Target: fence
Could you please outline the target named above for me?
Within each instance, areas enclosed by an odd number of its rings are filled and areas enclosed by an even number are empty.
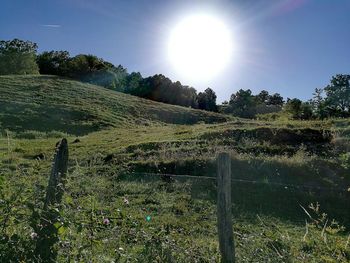
[[[114,254],[122,258],[127,258],[126,248],[122,244],[129,245],[128,249],[142,245],[142,257],[148,260],[159,257],[158,262],[176,262],[172,254],[182,255],[183,262],[211,262],[220,260],[224,262],[237,262],[237,249],[240,262],[244,258],[241,251],[246,249],[246,253],[251,253],[251,259],[260,257],[263,261],[263,251],[253,251],[251,245],[246,248],[241,244],[250,244],[245,232],[253,231],[244,225],[237,230],[237,214],[246,209],[236,211],[237,206],[252,209],[253,213],[260,214],[261,210],[268,214],[276,213],[279,207],[269,210],[267,205],[275,205],[282,196],[287,202],[297,204],[301,213],[307,212],[311,222],[316,219],[306,206],[295,198],[296,191],[301,193],[308,192],[312,193],[331,192],[344,195],[348,194],[347,189],[327,188],[239,179],[231,176],[235,172],[231,165],[229,154],[222,153],[217,158],[217,169],[216,176],[202,176],[150,173],[129,173],[119,176],[117,181],[110,181],[105,185],[96,185],[95,193],[100,199],[113,198],[105,207],[99,207],[98,201],[92,196],[86,195],[84,184],[91,183],[87,179],[83,184],[78,174],[80,186],[62,200],[68,157],[68,144],[63,139],[57,146],[55,157],[38,226],[34,231],[37,235],[33,238],[36,242],[35,254],[43,261],[51,262],[56,260],[58,248],[65,251],[59,253],[68,255],[66,260],[70,260],[75,242],[79,251],[74,253],[85,253],[83,249],[89,249],[90,255],[79,255],[80,258],[87,259],[94,254],[102,255],[107,247],[116,247]],[[269,232],[264,238],[266,248],[272,250],[281,262],[288,261],[288,254],[280,243]],[[272,222],[256,216],[263,229],[273,228],[282,238],[290,238]],[[81,233],[81,237],[73,236],[66,232],[64,239],[58,238],[70,224],[72,232]],[[328,222],[322,220],[322,232],[326,232],[328,226]],[[173,241],[173,237],[183,238],[187,236],[191,238],[180,242]],[[311,230],[306,223],[306,233],[301,234],[306,238]],[[107,206],[118,202],[118,209]],[[254,232],[254,237],[257,241],[262,237]],[[75,198],[82,200],[79,205],[75,205]],[[281,207],[284,216],[288,208]],[[70,174],[68,179],[74,180],[74,174]],[[197,245],[191,244],[190,240],[196,240]],[[132,193],[136,193],[140,198],[133,197]],[[217,256],[216,247],[217,241],[219,249]],[[71,212],[64,211],[71,206]],[[108,191],[108,187],[113,187],[113,191]],[[345,201],[340,207],[346,207]],[[349,242],[344,245],[346,251]],[[96,261],[109,260],[100,258]],[[265,198],[268,192],[270,199]],[[193,224],[188,227],[183,224]],[[198,252],[201,246],[203,251]],[[279,189],[277,194],[275,188]]]
[[[58,216],[56,212],[57,211],[50,209],[61,202],[64,190],[64,181],[68,166],[68,147],[67,140],[64,139],[57,144],[52,170],[48,184],[41,222],[41,229],[37,231],[39,237],[37,240],[36,252],[41,259],[46,262],[55,261],[56,257],[56,253],[53,247],[57,239],[57,228],[53,225],[57,222]],[[217,173],[218,189],[217,206],[219,246],[221,253],[221,261],[226,263],[231,263],[235,262],[234,249],[231,206],[231,165],[229,153],[222,153],[218,155],[218,168]]]
[[[247,183],[254,184],[265,184],[263,182],[239,179],[232,179],[232,172],[230,156],[228,153],[220,153],[217,157],[217,177],[203,176],[180,175],[170,174],[148,173],[140,173],[144,176],[157,176],[168,182],[173,178],[179,178],[205,180],[215,181],[217,186],[217,229],[220,253],[221,253],[221,262],[230,263],[235,261],[235,249],[233,233],[231,191],[231,182]],[[57,228],[51,226],[57,221],[57,214],[54,210],[50,210],[49,207],[53,207],[57,204],[61,202],[64,186],[64,179],[67,172],[68,152],[68,147],[67,142],[64,138],[57,146],[52,172],[49,180],[44,207],[44,214],[45,222],[42,223],[43,226],[40,233],[41,238],[37,242],[37,252],[43,260],[54,259],[56,255],[54,251],[53,246],[56,241],[57,232]],[[298,185],[278,183],[271,182],[267,185],[288,188],[319,191],[330,191],[347,192],[347,189],[335,188],[324,188],[315,186],[313,187],[302,185]],[[133,173],[133,176],[138,175],[138,173]],[[147,217],[146,221],[151,219]]]

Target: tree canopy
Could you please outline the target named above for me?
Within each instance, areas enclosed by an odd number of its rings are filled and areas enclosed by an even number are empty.
[[[37,44],[30,41],[25,41],[17,39],[15,39],[8,41],[0,41],[0,75],[19,74],[39,74],[38,66],[35,59],[38,46]]]
[[[343,75],[339,74],[331,78],[331,83],[324,88],[326,94],[325,103],[328,110],[331,113],[338,116],[349,116],[350,112],[350,75]]]
[[[217,97],[215,93],[211,88],[207,88],[204,92],[200,92],[198,95],[198,108],[201,109],[209,111],[213,111],[215,112],[217,111],[217,107],[216,102]]]
[[[292,118],[295,119],[308,119],[312,118],[312,111],[311,104],[307,102],[303,102],[299,99],[295,98],[293,99],[288,99],[286,104],[285,107],[285,111],[291,114]]]
[[[345,75],[339,74],[332,77],[330,84],[323,88],[316,88],[312,98],[310,102],[311,102],[313,113],[316,118],[337,117],[346,117],[350,116],[350,75]]]
[[[134,95],[149,99],[166,103],[190,107],[197,108],[197,94],[195,89],[187,86],[183,86],[179,81],[173,82],[168,78],[161,74],[159,74],[145,78],[142,78],[141,74],[133,72],[126,77],[126,84],[125,92]]]
[[[127,75],[127,71],[120,65],[116,67],[111,63],[104,60],[93,55],[87,54],[82,54],[72,57],[71,58],[68,51],[52,51],[48,52],[44,52],[38,55],[36,59],[41,73],[42,74],[56,75],[63,76],[98,85],[108,88],[123,91],[125,79]]]
[[[68,63],[70,59],[70,56],[68,51],[45,51],[37,56],[36,60],[38,64],[39,68],[40,74],[55,75],[64,76],[68,74]]]
[[[262,90],[259,94],[253,95],[250,89],[245,90],[241,89],[235,93],[231,95],[228,107],[225,108],[224,112],[232,114],[239,117],[248,118],[254,118],[258,114],[276,112],[280,111],[282,107],[283,103],[283,98],[280,94],[276,93],[271,96],[266,90]]]
[[[235,115],[241,117],[248,118],[252,118],[254,117],[256,113],[255,109],[256,105],[256,100],[252,94],[252,91],[249,89],[245,90],[241,89],[240,90],[233,94],[231,96],[229,103],[230,107],[228,111]],[[259,99],[263,100],[264,98],[263,99],[264,93],[263,96]]]

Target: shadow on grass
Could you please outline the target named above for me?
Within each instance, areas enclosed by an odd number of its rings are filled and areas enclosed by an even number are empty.
[[[2,128],[17,132],[21,132],[29,130],[34,130],[42,132],[59,131],[65,132],[69,134],[80,135],[84,135],[97,130],[100,128],[98,123],[94,122],[94,118],[89,113],[65,107],[60,108],[47,105],[16,103],[9,102],[0,104],[0,121]]]

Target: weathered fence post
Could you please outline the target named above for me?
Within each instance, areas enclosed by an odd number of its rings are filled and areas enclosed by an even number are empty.
[[[51,173],[48,184],[44,206],[44,210],[47,210],[48,206],[61,202],[64,190],[63,189],[64,180],[67,172],[68,162],[68,145],[66,139],[62,139],[56,146],[56,151],[53,164]]]
[[[235,256],[233,235],[232,220],[231,192],[231,159],[229,153],[220,153],[217,158],[217,184],[218,188],[217,211],[218,230],[219,240],[219,246],[221,254],[221,263],[235,263]]]
[[[68,161],[68,145],[66,139],[62,139],[56,146],[56,151],[49,180],[44,203],[43,211],[40,217],[40,227],[37,229],[38,237],[36,244],[36,248],[35,252],[42,262],[56,262],[57,253],[54,249],[54,245],[58,240],[58,229],[55,223],[58,222],[59,214],[59,210],[57,210],[57,206],[61,203],[64,191],[64,181],[67,173]]]

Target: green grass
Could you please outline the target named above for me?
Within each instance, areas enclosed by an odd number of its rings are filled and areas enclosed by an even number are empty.
[[[0,80],[0,120],[1,124],[0,155],[0,262],[11,259],[15,262],[33,259],[34,240],[30,237],[36,220],[36,213],[41,211],[56,141],[63,136],[69,140],[69,171],[63,203],[58,207],[62,219],[58,244],[58,261],[127,262],[217,262],[219,258],[216,224],[216,187],[214,181],[205,179],[179,179],[172,182],[142,174],[146,172],[215,176],[215,158],[218,151],[232,152],[233,179],[256,181],[256,183],[234,182],[232,188],[235,239],[238,262],[348,262],[350,258],[350,245],[347,241],[350,227],[349,192],[335,190],[350,188],[350,176],[348,158],[350,139],[350,119],[340,119],[320,121],[260,120],[246,120],[149,101],[86,84],[50,76],[2,76]],[[324,191],[294,187],[289,185],[303,185],[334,190]],[[326,220],[318,210],[308,208],[310,203],[321,205],[321,211],[328,214]],[[111,224],[103,225],[103,218],[108,218]],[[145,220],[147,214],[153,219],[149,222]],[[331,224],[334,217],[340,225]],[[123,202],[124,197],[130,201],[128,205]],[[306,208],[312,219],[300,207]],[[273,183],[288,184],[279,186]]]
[[[200,122],[210,123],[227,121],[228,117],[223,115],[155,102],[113,91],[96,86],[53,76],[0,76],[0,124],[2,128],[17,131],[35,130],[44,132],[59,131],[77,135],[82,135],[108,127],[130,127],[138,125],[147,125],[159,123],[192,124]]]

